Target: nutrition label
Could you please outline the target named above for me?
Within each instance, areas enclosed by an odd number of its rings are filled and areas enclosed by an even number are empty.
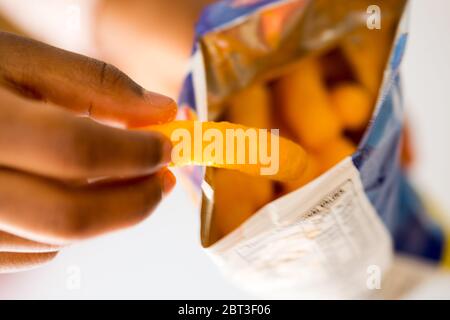
[[[278,290],[296,297],[306,289],[316,291],[318,297],[323,295],[319,292],[323,286],[327,290],[354,292],[365,290],[369,269],[375,267],[381,271],[388,267],[392,252],[390,236],[364,193],[357,170],[349,158],[313,183],[268,205],[242,226],[239,230],[217,246],[212,253],[230,276],[242,285],[248,284],[249,288],[272,293]]]

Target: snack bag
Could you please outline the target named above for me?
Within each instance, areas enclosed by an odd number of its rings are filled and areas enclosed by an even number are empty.
[[[308,155],[306,168],[302,178],[287,182],[272,180],[222,168],[187,168],[193,186],[201,193],[201,240],[203,246],[228,278],[241,287],[259,296],[273,298],[360,298],[370,294],[370,276],[376,271],[381,275],[389,269],[394,252],[418,256],[437,262],[444,256],[444,232],[430,217],[408,181],[401,163],[403,122],[403,106],[399,69],[407,39],[408,0],[351,0],[231,0],[218,2],[205,10],[198,24],[192,58],[192,68],[185,81],[180,98],[180,118],[204,121],[225,121],[251,127],[280,129],[280,136],[291,139],[304,147]]]

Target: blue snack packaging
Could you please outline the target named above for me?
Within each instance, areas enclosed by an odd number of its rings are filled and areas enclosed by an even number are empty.
[[[188,176],[201,201],[201,237],[204,248],[228,278],[239,286],[260,296],[276,298],[354,298],[367,296],[367,277],[370,270],[388,271],[392,264],[394,254],[399,253],[420,257],[438,263],[444,259],[446,238],[443,228],[432,219],[423,202],[411,185],[400,162],[401,145],[404,122],[404,103],[402,99],[400,67],[408,38],[408,1],[377,1],[355,0],[347,1],[327,0],[225,0],[206,7],[197,26],[190,73],[186,77],[179,101],[181,117],[187,119],[197,118],[202,121],[220,119],[227,97],[257,81],[271,81],[290,69],[295,62],[309,55],[326,54],[353,36],[358,42],[358,36],[367,32],[377,32],[376,14],[381,13],[381,27],[391,24],[393,32],[387,59],[380,65],[377,97],[370,121],[362,134],[355,152],[309,183],[290,193],[281,196],[263,206],[234,231],[221,237],[213,237],[211,224],[214,212],[214,179],[209,178],[208,169],[195,167],[187,169]]]

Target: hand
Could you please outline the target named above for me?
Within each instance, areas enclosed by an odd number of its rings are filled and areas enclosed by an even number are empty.
[[[90,117],[98,121],[119,123],[128,127],[159,123],[172,120],[176,112],[176,105],[170,98],[146,91],[113,66],[92,59],[7,33],[0,33],[0,273],[27,269],[44,263],[53,258],[63,245],[136,224],[146,218],[175,183],[175,178],[165,167],[170,158],[171,144],[161,134],[132,131],[105,126],[86,117]],[[96,184],[86,182],[101,179]]]
[[[214,0],[173,0],[169,1],[153,0],[89,0],[60,0],[35,2],[19,1],[1,1],[0,26],[2,28],[1,15],[5,15],[6,27],[15,33],[20,32],[61,47],[90,55],[112,63],[129,75],[143,86],[173,96],[178,94],[187,69],[194,39],[194,27],[202,9]],[[67,9],[76,6],[79,10],[81,24],[79,30],[68,29],[66,23],[76,18]]]

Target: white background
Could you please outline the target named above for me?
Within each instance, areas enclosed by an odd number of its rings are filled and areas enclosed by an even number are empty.
[[[199,236],[198,212],[180,185],[175,190],[149,219],[135,228],[89,241],[66,249],[51,263],[43,268],[19,274],[0,275],[0,298],[154,298],[158,299],[175,298],[209,298],[251,298],[248,295],[235,288],[223,278],[213,263],[200,247]],[[410,31],[410,39],[404,63],[403,77],[408,114],[412,124],[418,157],[414,174],[415,180],[420,189],[434,199],[446,212],[450,212],[450,169],[450,106],[448,99],[450,88],[450,0],[413,0]],[[79,270],[81,277],[80,288],[72,288],[70,275]]]

